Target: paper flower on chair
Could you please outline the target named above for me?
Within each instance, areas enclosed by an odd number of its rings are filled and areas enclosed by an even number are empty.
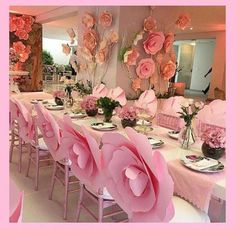
[[[173,182],[168,172],[166,163],[164,159],[158,151],[152,152],[152,148],[146,136],[137,133],[131,128],[127,127],[126,132],[130,140],[123,136],[117,133],[104,134],[102,138],[102,158],[101,163],[104,171],[106,188],[117,203],[128,215],[130,222],[167,222],[174,216],[174,210],[172,202],[173,190]]]

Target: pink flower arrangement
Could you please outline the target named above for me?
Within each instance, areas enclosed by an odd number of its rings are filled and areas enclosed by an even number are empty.
[[[119,118],[133,121],[134,120],[137,118],[137,111],[136,107],[132,106],[124,105],[126,106],[121,107],[123,108],[118,108],[117,111]]]
[[[161,32],[151,32],[148,36],[146,40],[143,43],[145,52],[148,54],[155,55],[156,53],[162,49],[165,39],[165,37],[163,33]]]
[[[53,93],[53,97],[62,98],[64,98],[66,95],[64,91],[54,91]]]
[[[183,30],[190,25],[191,21],[190,15],[186,13],[181,13],[183,14],[180,14],[176,22],[175,23],[178,28]]]
[[[226,141],[225,136],[225,130],[217,128],[209,128],[202,134],[201,139],[212,148],[225,148]]]
[[[97,108],[97,98],[93,96],[86,96],[83,100],[81,104],[81,107],[85,110],[96,110]]]
[[[155,65],[154,61],[150,58],[148,58],[140,60],[136,69],[136,72],[140,79],[147,79],[152,76],[152,75],[155,71]]]

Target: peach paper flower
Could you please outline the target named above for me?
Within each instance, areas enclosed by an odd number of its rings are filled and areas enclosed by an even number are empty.
[[[183,14],[180,14],[176,22],[175,23],[178,28],[183,30],[190,25],[191,21],[190,15],[186,13],[181,13]]]
[[[16,16],[12,16],[11,14],[9,24],[10,28],[10,32],[12,32],[16,31],[17,27],[15,23]]]
[[[141,61],[139,62],[137,67],[136,70],[137,75],[142,79],[147,79],[152,76],[152,75],[155,71],[155,65],[154,61],[150,58],[146,58],[146,59],[139,60]]]
[[[19,39],[28,40],[29,36],[27,32],[23,29],[17,29],[17,32],[16,30],[15,35],[19,37]]]
[[[30,26],[32,26],[34,22],[34,18],[32,16],[24,15],[22,17],[23,21],[24,19],[25,25]]]
[[[143,42],[145,51],[148,54],[154,55],[159,51],[162,49],[164,41],[165,41],[165,37],[163,33],[161,32],[150,32],[146,40]]]
[[[144,21],[144,30],[148,32],[154,31],[155,30],[157,25],[156,22],[156,20],[152,17],[151,16],[147,17]]]
[[[21,18],[23,17],[15,17],[14,22],[16,26],[17,31],[19,29],[23,29],[25,24],[25,21]]]
[[[176,64],[174,62],[170,61],[169,61],[166,63],[161,65],[160,67],[162,76],[165,79],[163,80],[168,80],[174,76],[176,69]]]
[[[113,43],[117,43],[119,38],[118,33],[114,31],[112,31],[109,38],[112,44]]]
[[[165,37],[164,46],[163,44],[165,53],[169,53],[172,49],[174,40],[174,34],[172,33],[168,33]]]
[[[108,51],[107,48],[103,48],[105,49],[101,49],[96,53],[95,57],[96,59],[96,63],[101,64],[103,64],[105,61],[106,63]]]
[[[131,85],[133,90],[136,91],[139,89],[141,89],[141,79],[137,77],[137,78],[132,80],[132,85]]]
[[[112,14],[107,11],[105,11],[101,13],[99,19],[99,23],[104,27],[110,27],[112,23]]]
[[[83,43],[84,47],[88,49],[91,52],[93,52],[97,45],[98,39],[98,37],[96,31],[93,29],[89,29],[91,30],[88,30],[84,33],[83,38]]]
[[[131,65],[136,65],[136,61],[139,56],[139,54],[137,50],[136,49],[133,49],[126,51],[124,55],[124,63],[130,66]]]
[[[88,28],[92,28],[93,27],[95,23],[95,19],[91,14],[87,13],[86,12],[82,18],[82,25],[83,23],[85,27]]]
[[[20,41],[16,41],[18,42],[13,42],[13,48],[16,52],[18,54],[22,53],[23,51],[24,53],[25,48],[26,48],[24,44]]]

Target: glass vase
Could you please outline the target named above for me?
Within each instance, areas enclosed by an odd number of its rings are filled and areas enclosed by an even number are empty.
[[[182,128],[179,134],[179,140],[181,144],[181,147],[184,149],[188,149],[195,143],[196,139],[196,135],[194,130],[192,126],[192,124],[189,124]]]
[[[104,116],[104,122],[111,122],[112,115],[113,113],[113,109],[107,109],[103,108]]]

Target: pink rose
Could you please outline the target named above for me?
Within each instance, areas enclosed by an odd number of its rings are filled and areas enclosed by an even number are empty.
[[[84,47],[88,49],[91,52],[95,50],[93,49],[95,49],[97,45],[98,37],[96,31],[92,29],[91,29],[89,30],[88,30],[84,33],[83,38],[83,43]]]
[[[23,29],[25,24],[25,21],[21,18],[23,17],[15,17],[14,22],[16,26],[17,29]]]
[[[178,28],[183,30],[187,27],[188,27],[191,21],[190,15],[185,13],[184,13],[180,15],[179,16],[176,22],[175,23]]]
[[[172,49],[174,40],[174,35],[173,33],[169,33],[165,36],[164,47],[165,53],[169,53]]]
[[[29,26],[33,25],[34,19],[32,16],[24,15],[22,17],[23,21],[24,19],[25,25]]]
[[[95,23],[95,19],[91,14],[87,13],[85,13],[85,14],[82,18],[82,22],[86,28],[92,28],[93,27]]]
[[[168,63],[163,64],[160,66],[161,70],[162,78],[163,76],[164,80],[168,80],[172,77],[174,76],[176,69],[176,64],[174,62],[170,61],[166,62]]]
[[[101,49],[96,53],[95,57],[96,59],[96,63],[101,64],[102,64],[107,60],[107,56],[108,52],[107,48],[103,48],[105,49]]]
[[[136,65],[136,61],[139,56],[139,54],[137,50],[136,49],[133,49],[126,51],[124,55],[124,63],[130,66],[131,65]]]
[[[154,61],[150,58],[146,58],[146,59],[139,60],[141,61],[139,62],[137,67],[136,70],[137,75],[142,79],[148,79],[155,71],[155,65]]]
[[[112,14],[106,11],[105,11],[101,13],[99,18],[99,22],[103,27],[107,27],[111,26],[112,22]]]
[[[30,25],[25,25],[24,28],[24,30],[28,33],[32,31],[32,26]]]
[[[144,48],[146,53],[149,54],[153,55],[155,54],[162,49],[165,38],[164,34],[161,32],[150,32],[148,36],[146,40],[145,40],[143,44],[144,44]]]
[[[141,79],[137,77],[137,78],[132,80],[132,88],[135,92],[136,91],[141,88]]]
[[[15,23],[15,20],[16,16],[12,16],[11,14],[9,23],[10,31],[11,32],[12,32],[16,31],[17,27]]]
[[[25,45],[20,41],[16,41],[18,42],[13,42],[13,48],[16,52],[18,54],[22,53],[22,51],[23,53],[25,49]]]
[[[24,62],[29,58],[29,54],[24,52],[20,54],[20,59],[19,60],[20,62]]]
[[[28,40],[29,36],[28,34],[25,30],[21,29],[17,29],[17,32],[16,30],[15,35],[19,37],[19,39]]]
[[[144,30],[148,32],[150,32],[156,29],[156,20],[152,17],[151,16],[147,17],[144,21]]]

